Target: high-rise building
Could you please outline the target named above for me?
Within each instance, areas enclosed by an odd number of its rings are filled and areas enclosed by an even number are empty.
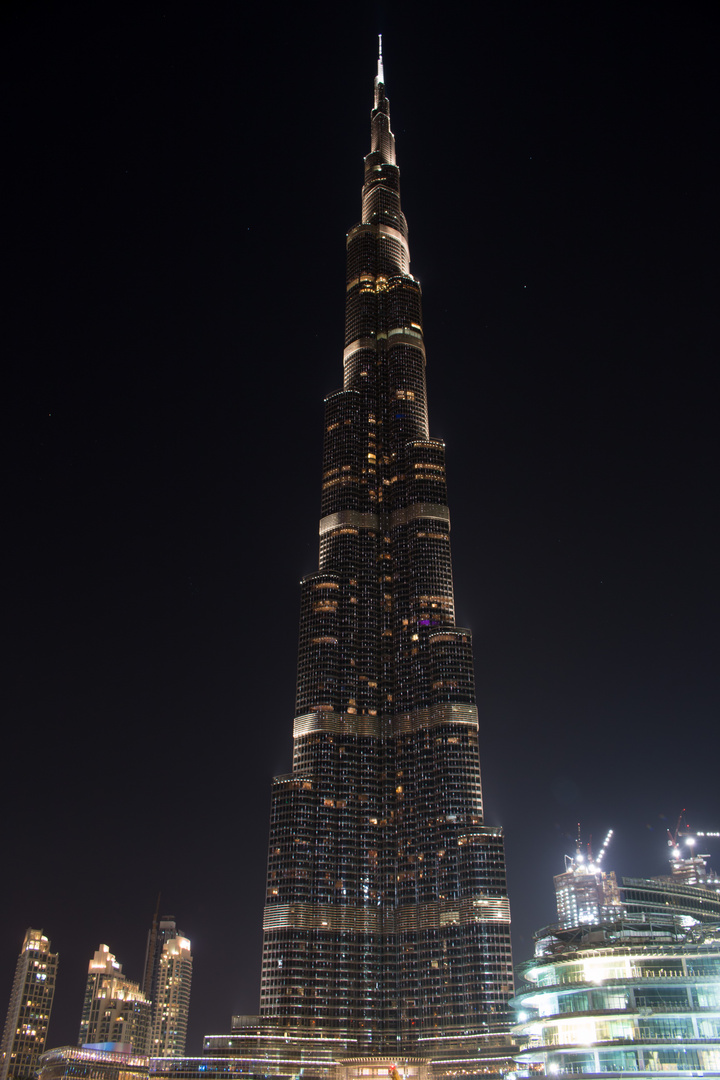
[[[192,964],[191,943],[186,937],[174,936],[163,943],[154,990],[151,1053],[154,1057],[179,1057],[185,1053],[192,977]]]
[[[574,857],[565,856],[565,872],[553,878],[555,888],[559,927],[564,929],[608,923],[623,917],[643,919],[670,914],[677,918],[683,917],[692,922],[720,921],[720,879],[708,866],[709,855],[696,854],[694,850],[696,839],[692,835],[684,838],[691,850],[684,857],[678,844],[673,844],[670,861],[671,874],[647,879],[622,878],[619,886],[615,872],[601,870],[602,857],[612,833],[610,829],[598,860],[583,856],[579,840]]]
[[[158,920],[160,898],[158,896],[158,906],[148,935],[142,988],[146,998],[152,999],[151,1054],[155,1056],[180,1056],[184,1053],[186,1041],[192,973],[191,943],[177,928],[174,916],[164,916]]]
[[[54,994],[59,954],[50,952],[50,943],[41,930],[29,928],[26,932],[21,952],[18,958],[2,1040],[0,1055],[0,1080],[23,1080],[34,1077],[39,1057],[44,1051]]]
[[[127,979],[122,972],[122,967],[110,952],[107,945],[101,944],[89,964],[78,1043],[79,1046],[115,1048],[138,1054],[149,1053],[152,1017],[152,1006],[138,984]]]
[[[151,928],[148,933],[142,989],[148,999],[155,1000],[155,988],[160,966],[160,961],[165,943],[173,938],[186,936],[178,929],[174,916],[166,915],[159,919],[157,910]]]
[[[303,580],[292,773],[274,779],[262,966],[261,1023],[293,1037],[313,1037],[345,1054],[452,1056],[464,1045],[476,1055],[503,1047],[513,983],[503,833],[483,820],[471,633],[455,624],[444,444],[429,433],[420,283],[411,275],[407,224],[401,208],[399,177],[381,54],[374,86],[370,151],[366,157],[361,220],[348,234],[344,386],[326,399],[318,570]]]
[[[619,908],[620,900],[616,877],[613,871],[606,872],[597,867],[573,863],[564,873],[554,877],[559,924],[566,927],[595,923],[607,917],[612,917],[613,909]]]
[[[593,859],[590,851],[587,856],[583,853],[579,834],[574,857],[565,856],[565,873],[553,877],[559,924],[563,927],[573,927],[584,924],[594,924],[618,914],[620,909],[620,896],[614,871],[605,872],[601,865],[607,846],[613,834],[610,829],[597,859]]]

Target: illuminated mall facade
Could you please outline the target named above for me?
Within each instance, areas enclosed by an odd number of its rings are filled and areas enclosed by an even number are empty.
[[[614,874],[574,863],[555,879],[560,924],[537,933],[535,958],[519,967],[522,983],[515,1001],[521,1050],[517,1057],[520,1076],[539,1071],[549,1075],[619,1076],[628,1073],[663,1073],[667,1076],[720,1075],[720,883],[697,857],[674,861],[671,875],[663,878],[615,880]],[[584,909],[586,920],[572,922],[565,912]]]

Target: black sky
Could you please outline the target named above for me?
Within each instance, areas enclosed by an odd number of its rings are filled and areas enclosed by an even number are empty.
[[[131,5],[15,2],[3,6],[1,42],[4,113],[5,610],[0,1010],[26,926],[43,927],[62,956],[50,1045],[76,1040],[87,961],[102,940],[137,979],[156,896],[192,939],[195,967],[189,1051],[199,1052],[203,1033],[226,1030],[232,1013],[256,1011],[270,779],[290,766],[299,578],[316,566],[323,395],[341,385],[345,232],[358,220],[378,30],[384,33],[387,83],[411,237],[412,268],[424,290],[431,433],[447,440],[458,622],[474,629],[487,817],[505,828],[517,962],[529,957],[533,930],[554,918],[552,881],[581,821],[585,835],[617,830],[605,864],[634,877],[665,871],[665,831],[685,806],[694,829],[718,829],[717,190],[716,62],[707,5],[491,3],[423,11],[410,3],[337,8],[229,3]]]

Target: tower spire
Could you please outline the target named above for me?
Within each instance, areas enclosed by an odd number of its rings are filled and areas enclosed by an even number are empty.
[[[384,85],[384,72],[382,50],[382,35],[378,34],[378,49],[377,74],[374,80],[374,109],[381,107],[381,103],[385,100]]]

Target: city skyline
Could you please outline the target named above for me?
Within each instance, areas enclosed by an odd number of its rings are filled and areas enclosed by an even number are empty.
[[[614,827],[613,867],[648,875],[664,870],[665,834],[683,806],[694,829],[718,829],[711,722],[717,705],[711,365],[711,224],[714,219],[709,78],[712,63],[699,21],[661,6],[651,26],[636,13],[513,14],[492,8],[430,33],[395,16],[329,19],[319,37],[295,15],[277,32],[260,12],[248,23],[223,5],[198,27],[182,10],[145,17],[69,8],[63,18],[41,6],[6,16],[8,100],[13,103],[9,293],[11,374],[9,619],[12,627],[9,761],[19,763],[5,791],[4,821],[13,822],[27,781],[28,731],[33,733],[34,783],[54,809],[30,808],[30,823],[45,845],[43,880],[26,872],[19,835],[9,830],[5,845],[16,889],[5,899],[0,977],[9,993],[18,942],[27,925],[43,926],[62,958],[49,1044],[75,1040],[88,954],[106,940],[132,979],[142,979],[145,935],[159,890],[192,940],[195,959],[189,1050],[234,1012],[255,1012],[270,777],[289,768],[286,719],[293,700],[299,577],[313,569],[322,397],[335,387],[343,291],[341,230],[354,222],[366,120],[362,83],[378,29],[384,33],[415,271],[425,295],[432,432],[448,442],[458,620],[474,633],[485,802],[489,822],[505,826],[517,962],[530,955],[532,930],[553,918],[551,872],[572,848],[578,820],[597,837]],[[143,813],[123,816],[124,848],[109,849],[92,801],[111,781],[133,795]],[[158,830],[169,784],[188,792],[187,805],[175,796],[172,844]],[[239,976],[217,970],[230,921]],[[288,344],[274,306],[281,293],[297,330]],[[277,453],[254,457],[269,424],[278,434]],[[263,107],[245,108],[249,85]]]

